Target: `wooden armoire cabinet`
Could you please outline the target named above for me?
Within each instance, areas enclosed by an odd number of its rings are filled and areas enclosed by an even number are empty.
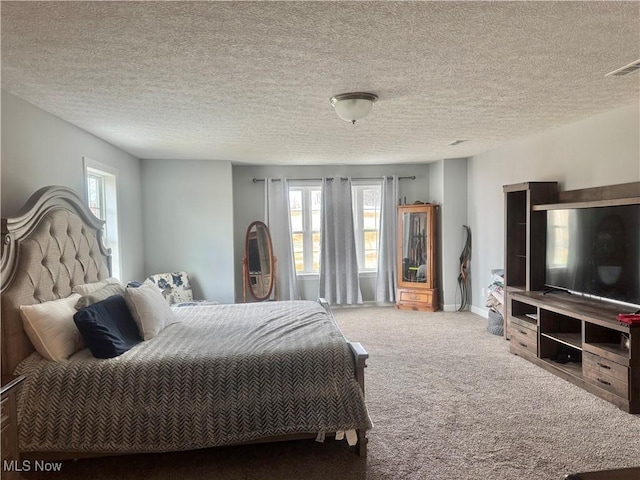
[[[436,243],[436,217],[438,208],[437,204],[420,204],[416,205],[402,205],[398,207],[397,247],[398,251],[397,264],[398,277],[396,297],[396,308],[401,309],[432,311],[438,310],[438,292],[436,286],[436,270],[435,265]]]

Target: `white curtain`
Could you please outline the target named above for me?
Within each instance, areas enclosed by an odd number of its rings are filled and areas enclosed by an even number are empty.
[[[334,179],[323,179],[321,237],[320,273],[319,296],[326,299],[330,304],[362,304],[362,297],[359,282],[352,204],[352,187],[350,179],[344,180],[338,177]]]
[[[280,179],[268,178],[265,181],[265,222],[269,229],[272,240],[273,252],[277,260],[276,265],[277,285],[277,299],[282,300],[299,300],[299,296],[293,252],[289,207],[289,181],[285,178]]]
[[[395,303],[396,288],[397,286],[397,234],[396,230],[397,226],[398,177],[394,175],[391,177],[383,177],[381,192],[381,208],[379,232],[378,257],[375,297],[375,302]]]

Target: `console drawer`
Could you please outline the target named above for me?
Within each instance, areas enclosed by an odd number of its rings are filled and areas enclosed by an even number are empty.
[[[512,354],[514,349],[520,350],[535,356],[537,356],[538,345],[537,334],[535,331],[526,329],[512,327],[510,330],[510,340]]]
[[[628,379],[629,371],[628,367],[619,364],[612,361],[585,351],[583,351],[583,369],[588,369],[598,373],[609,376],[624,382],[628,383]]]
[[[533,328],[529,325],[523,325],[513,322],[510,326],[510,333],[513,335],[518,335],[524,338],[528,338],[528,339],[537,341],[537,328]]]
[[[628,368],[587,352],[583,352],[583,376],[591,381],[595,384],[623,398],[629,398],[629,391]]]
[[[524,318],[517,316],[511,316],[511,320],[512,328],[517,329],[525,329],[530,330],[537,331],[538,327],[537,328],[537,323],[528,318]]]

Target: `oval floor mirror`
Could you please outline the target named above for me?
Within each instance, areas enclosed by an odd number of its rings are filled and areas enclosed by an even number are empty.
[[[246,303],[247,297],[247,289],[256,300],[261,301],[268,300],[275,288],[276,277],[275,272],[275,262],[269,230],[266,224],[260,221],[254,221],[249,226],[246,233],[245,246],[245,256],[243,260],[243,298]]]

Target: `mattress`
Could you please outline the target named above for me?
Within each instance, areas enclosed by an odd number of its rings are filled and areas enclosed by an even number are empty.
[[[362,391],[355,378],[353,358],[348,344],[332,317],[317,303],[303,300],[229,305],[192,305],[172,308],[179,322],[166,327],[156,338],[139,344],[118,358],[94,359],[86,348],[64,362],[49,362],[34,352],[20,364],[15,373],[27,376],[18,396],[18,413],[20,424],[20,447],[21,451],[126,452],[154,452],[183,450],[225,445],[296,433],[326,433],[371,427]]]

